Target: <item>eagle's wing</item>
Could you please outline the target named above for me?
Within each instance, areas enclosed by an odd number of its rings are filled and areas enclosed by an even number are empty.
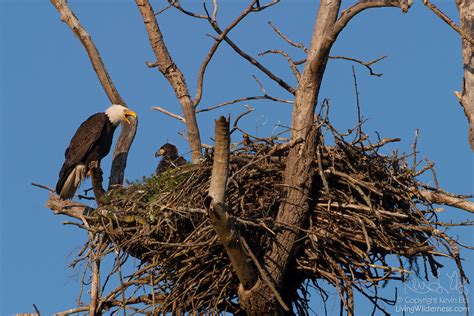
[[[98,113],[91,116],[85,121],[80,126],[77,130],[65,152],[65,160],[60,171],[58,181],[56,185],[56,191],[59,195],[62,189],[70,174],[72,174],[77,166],[86,156],[90,152],[94,145],[100,137],[101,134],[106,125],[108,118],[105,113]],[[75,188],[71,190],[64,196],[67,198],[71,197],[71,191],[74,195]],[[78,184],[76,183],[81,181],[76,179],[74,181],[74,185],[76,188]]]
[[[88,118],[87,120],[82,123],[71,140],[69,147],[65,150],[65,165],[71,166],[76,164],[82,161],[87,154],[92,149],[94,145],[100,137],[102,132],[106,125],[108,118],[105,113],[96,113]]]

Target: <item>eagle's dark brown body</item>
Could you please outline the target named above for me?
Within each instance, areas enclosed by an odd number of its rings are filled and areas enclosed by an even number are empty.
[[[105,113],[96,113],[83,122],[77,130],[65,152],[65,160],[59,174],[59,179],[56,186],[56,191],[62,199],[67,199],[72,198],[80,182],[86,173],[90,162],[95,161],[99,163],[109,152],[112,144],[113,134],[116,128],[110,121],[108,117]]]

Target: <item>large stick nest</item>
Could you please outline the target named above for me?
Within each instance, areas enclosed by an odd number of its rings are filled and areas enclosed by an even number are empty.
[[[399,157],[396,152],[389,156],[378,153],[384,142],[374,145],[360,137],[350,143],[341,136],[335,133],[335,145],[325,145],[323,137],[314,159],[315,183],[308,220],[304,228],[288,227],[275,220],[281,202],[284,198],[283,176],[288,148],[276,149],[266,142],[255,142],[235,148],[230,157],[230,172],[227,190],[227,205],[236,225],[256,258],[260,261],[271,246],[275,232],[284,229],[297,230],[300,236],[285,284],[284,298],[300,314],[308,314],[307,284],[319,287],[318,280],[324,280],[336,287],[345,306],[353,304],[353,290],[361,291],[378,307],[377,298],[367,292],[368,288],[392,280],[403,280],[410,271],[418,272],[418,262],[423,263],[425,273],[430,270],[435,277],[440,266],[435,257],[446,256],[455,260],[464,278],[456,244],[442,230],[434,209],[419,191],[428,188],[417,181],[417,177],[431,166],[428,162],[424,167],[417,163],[410,167],[406,156]],[[143,266],[122,283],[121,287],[133,285],[144,288],[149,295],[140,297],[151,310],[166,312],[240,311],[236,303],[238,280],[226,253],[210,223],[205,206],[205,202],[210,182],[212,159],[211,153],[200,164],[183,166],[109,192],[104,205],[93,214],[94,221],[89,224],[105,235],[111,249],[118,249],[141,260]],[[125,301],[116,290],[107,299]]]

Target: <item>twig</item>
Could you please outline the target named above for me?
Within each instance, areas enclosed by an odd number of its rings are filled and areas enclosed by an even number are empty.
[[[308,53],[308,49],[301,43],[295,42],[290,39],[285,35],[270,21],[268,21],[268,23],[273,30],[284,40],[291,45],[298,48],[302,49],[306,54]]]
[[[359,140],[362,139],[362,121],[360,104],[359,95],[358,85],[357,78],[354,66],[352,66],[352,71],[354,83],[354,89],[356,99],[357,115],[357,137]],[[360,142],[362,147],[364,142]]]
[[[389,143],[402,141],[401,140],[400,138],[385,138],[374,144],[364,146],[365,149],[367,150],[371,150],[376,149],[382,147]]]
[[[463,39],[467,41],[472,45],[474,45],[474,39],[463,31],[457,24],[444,13],[428,0],[422,0],[423,4],[426,6],[434,13],[446,23],[455,31],[460,34]]]
[[[236,130],[238,129],[238,123],[241,118],[255,110],[255,108],[252,108],[247,105],[244,105],[244,106],[246,109],[247,110],[243,112],[238,115],[234,122],[233,127],[229,134],[230,135]]]
[[[37,314],[37,316],[41,316],[41,314],[38,308],[34,303],[33,306]]]
[[[255,96],[245,97],[225,102],[216,105],[208,108],[197,110],[196,113],[204,112],[213,110],[224,106],[233,104],[245,101],[258,100],[269,100],[288,104],[292,104],[294,102],[293,101],[276,98],[269,95],[261,95],[259,96]]]
[[[197,107],[200,102],[202,97],[204,76],[206,70],[209,63],[220,44],[231,30],[239,24],[248,14],[252,12],[252,9],[257,0],[253,0],[250,4],[231,24],[216,38],[214,43],[203,62],[200,69],[198,76],[197,87],[196,94],[193,100],[194,107]],[[214,4],[214,8],[213,17],[210,16],[204,1],[204,6],[207,17],[210,23],[216,23],[214,17],[216,13],[216,4]]]
[[[71,309],[61,312],[56,313],[53,315],[58,316],[65,316],[78,313],[87,311],[89,310],[89,306],[87,305],[88,306],[83,306],[76,308]]]
[[[277,83],[286,90],[290,93],[294,95],[296,93],[295,89],[285,82],[285,81],[274,74],[271,71],[261,64],[255,59],[246,53],[235,44],[229,37],[225,36],[224,39],[229,45],[232,49],[245,59],[255,66],[264,73],[271,79]],[[218,34],[222,34],[223,32],[218,25],[216,21],[209,20],[209,22],[214,29]]]
[[[55,191],[54,189],[45,185],[40,184],[36,183],[31,183],[32,186],[35,186],[40,188],[45,189],[49,191],[54,193]]]
[[[156,110],[165,114],[186,124],[185,118],[181,116],[173,113],[163,108],[158,106],[151,107],[153,108],[151,109]]]
[[[349,57],[343,56],[329,56],[330,59],[339,59],[346,60],[358,63],[358,64],[362,65],[368,69],[370,73],[370,75],[379,77],[383,75],[383,73],[377,73],[373,72],[373,70],[371,66],[372,65],[386,58],[387,58],[387,56],[383,56],[372,60],[367,62],[365,62],[361,60]]]
[[[261,277],[265,283],[271,291],[283,309],[288,312],[289,310],[288,306],[285,303],[281,296],[276,289],[268,273],[260,264],[258,260],[253,253],[244,238],[242,238],[242,242],[244,249],[250,257],[254,263],[258,270]]]
[[[299,82],[300,77],[300,73],[295,63],[291,58],[287,52],[278,49],[274,49],[272,50],[268,50],[258,54],[258,56],[263,56],[270,53],[274,54],[278,54],[283,56],[286,58],[289,65],[292,71],[298,82]]]
[[[215,20],[216,20],[217,16],[218,9],[218,5],[217,0],[213,0],[213,10],[212,19]]]
[[[172,5],[171,3],[167,5],[167,6],[156,13],[155,12],[155,16],[156,16],[161,14],[173,6]]]
[[[413,169],[417,164],[417,146],[419,134],[419,129],[416,129],[415,132],[415,138],[413,143],[411,147],[412,147],[413,159]]]
[[[183,13],[189,16],[200,19],[206,19],[208,18],[204,15],[201,15],[196,13],[185,10],[180,4],[179,1],[175,0],[166,0],[170,3],[169,4]]]

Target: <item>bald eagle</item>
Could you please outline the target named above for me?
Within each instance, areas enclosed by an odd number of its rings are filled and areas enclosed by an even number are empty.
[[[65,152],[65,160],[59,173],[59,179],[56,186],[56,193],[63,199],[71,199],[82,181],[89,171],[89,164],[95,161],[99,165],[102,158],[106,156],[109,152],[112,144],[113,134],[117,126],[123,122],[130,124],[128,117],[132,117],[137,118],[136,113],[121,105],[113,104],[104,112],[94,114],[81,124],[74,135],[68,147]]]
[[[155,157],[163,157],[156,169],[155,174],[158,175],[166,171],[171,168],[181,166],[186,164],[186,160],[182,157],[178,155],[178,151],[175,145],[169,143],[166,143],[155,153]]]

